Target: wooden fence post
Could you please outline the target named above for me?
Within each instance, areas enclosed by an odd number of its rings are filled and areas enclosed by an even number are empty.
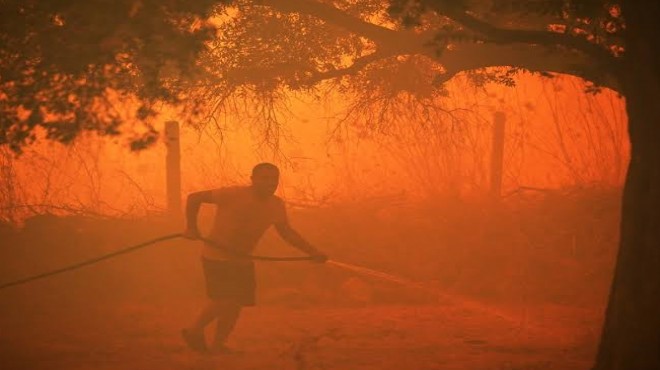
[[[492,143],[491,161],[490,182],[490,194],[493,199],[499,199],[501,195],[501,191],[503,171],[504,136],[505,132],[505,123],[506,117],[504,113],[499,111],[494,113]]]
[[[181,217],[181,179],[180,154],[179,125],[177,121],[167,121],[165,124],[165,135],[167,152],[166,157],[166,177],[167,211],[170,216],[176,218]]]

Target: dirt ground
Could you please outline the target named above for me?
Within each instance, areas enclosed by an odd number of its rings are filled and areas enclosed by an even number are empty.
[[[235,354],[208,356],[190,352],[180,340],[179,331],[190,319],[196,308],[194,304],[162,305],[131,304],[111,305],[77,305],[64,301],[59,306],[34,299],[29,307],[19,307],[6,294],[2,298],[3,314],[1,318],[0,357],[3,369],[11,370],[32,369],[142,369],[395,369],[440,369],[509,370],[588,369],[595,353],[598,330],[602,314],[595,310],[548,306],[536,307],[497,307],[497,313],[506,313],[504,318],[491,312],[469,309],[457,302],[428,305],[392,305],[324,308],[320,307],[301,308],[276,306],[259,306],[245,310],[229,344],[241,352]]]
[[[258,265],[258,305],[245,311],[228,344],[241,352],[231,355],[205,356],[186,350],[179,334],[199,310],[204,298],[197,246],[185,241],[171,241],[86,268],[0,291],[0,369],[5,370],[215,369],[372,370],[380,369],[543,370],[587,370],[595,357],[616,248],[619,205],[615,196],[590,198],[551,199],[515,204],[503,209],[486,210],[482,205],[400,207],[375,209],[363,204],[326,210],[303,210],[290,212],[294,226],[338,261],[365,266],[421,282],[428,290],[378,280],[332,266],[303,263],[262,263]],[[0,283],[57,268],[173,231],[172,227],[155,227],[133,221],[103,226],[105,231],[79,226],[77,233],[35,229],[3,239],[0,257]],[[292,250],[270,233],[256,252],[269,255],[292,255]]]

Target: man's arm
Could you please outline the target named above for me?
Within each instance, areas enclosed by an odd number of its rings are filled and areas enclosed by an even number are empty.
[[[278,233],[282,238],[284,240],[294,247],[306,253],[315,258],[319,262],[324,262],[327,260],[327,256],[321,252],[309,243],[295,230],[291,226],[286,220],[282,220],[284,221],[279,222],[274,225]]]
[[[189,194],[186,201],[186,229],[183,235],[188,238],[193,239],[199,238],[199,234],[197,220],[198,213],[202,203],[213,203],[212,191],[208,190],[206,191],[194,192]]]

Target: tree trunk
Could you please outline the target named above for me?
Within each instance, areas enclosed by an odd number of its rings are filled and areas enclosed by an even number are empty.
[[[660,4],[655,1],[630,0],[624,5],[623,10],[627,25],[626,53],[623,69],[621,73],[627,109],[631,147],[631,157],[623,195],[620,245],[599,349],[594,370],[635,370],[660,369],[660,76],[659,39],[654,36],[654,30],[660,15]]]

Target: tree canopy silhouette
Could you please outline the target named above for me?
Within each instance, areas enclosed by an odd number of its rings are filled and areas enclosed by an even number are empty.
[[[276,123],[274,108],[288,92],[314,93],[321,86],[331,86],[354,102],[353,113],[363,115],[370,109],[380,109],[377,120],[388,116],[384,104],[405,94],[424,106],[434,106],[436,97],[444,94],[443,84],[459,72],[467,72],[475,84],[493,81],[512,85],[514,73],[523,70],[544,74],[555,72],[580,76],[592,85],[620,89],[617,73],[622,46],[621,33],[624,24],[618,7],[602,1],[423,1],[343,0],[337,1],[235,0],[229,5],[210,0],[197,2],[124,0],[112,3],[97,0],[84,3],[59,1],[52,4],[17,0],[4,2],[0,35],[4,46],[0,68],[0,93],[2,109],[0,144],[8,144],[16,151],[36,138],[40,127],[47,138],[67,143],[85,130],[116,136],[124,123],[141,123],[146,130],[133,143],[133,149],[143,148],[155,140],[156,133],[148,122],[158,113],[153,104],[160,102],[185,107],[190,116],[211,118],[238,98],[267,128]],[[120,108],[129,98],[136,102],[135,111],[128,114]]]
[[[176,103],[181,97],[173,74],[166,70],[175,70],[177,75],[186,75],[194,68],[197,54],[213,34],[197,20],[206,16],[218,1],[193,1],[122,0],[114,1],[92,0],[83,2],[68,0],[49,1],[23,0],[1,1],[0,23],[0,144],[9,145],[15,152],[36,139],[39,127],[47,139],[68,143],[83,131],[95,131],[104,135],[117,135],[123,122],[130,120],[116,108],[128,96],[137,98],[139,102],[133,116],[139,121],[144,121],[154,114],[152,104],[157,101]],[[132,143],[136,149],[154,140],[153,131],[148,129]]]

